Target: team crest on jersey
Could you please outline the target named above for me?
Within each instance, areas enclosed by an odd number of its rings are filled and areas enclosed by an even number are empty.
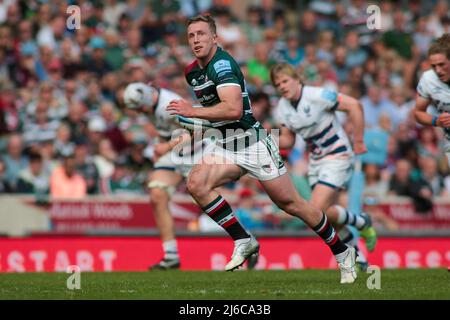
[[[310,117],[311,115],[310,113],[311,109],[309,105],[307,105],[303,107],[303,110],[306,115],[306,117]]]
[[[214,63],[213,66],[217,74],[229,72],[232,70],[231,67],[231,65],[229,61],[225,60],[222,59]]]

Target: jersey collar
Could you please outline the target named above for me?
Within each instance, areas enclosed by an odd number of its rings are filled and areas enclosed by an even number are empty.
[[[302,98],[303,94],[304,85],[302,83],[301,88],[300,95],[298,99],[296,100],[290,100],[291,105],[293,106],[296,111],[297,109],[299,104]]]

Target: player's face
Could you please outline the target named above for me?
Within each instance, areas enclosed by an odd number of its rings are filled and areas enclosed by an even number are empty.
[[[294,100],[298,98],[299,92],[299,81],[285,74],[281,73],[279,73],[275,78],[274,84],[279,93],[285,98],[289,100]]]
[[[450,80],[450,60],[443,54],[431,54],[429,58],[431,66],[441,81],[445,82],[449,82]]]
[[[188,37],[188,41],[192,51],[197,59],[206,59],[212,55],[212,50],[217,43],[216,39],[216,35],[212,33],[207,22],[199,21],[189,25],[187,29]]]

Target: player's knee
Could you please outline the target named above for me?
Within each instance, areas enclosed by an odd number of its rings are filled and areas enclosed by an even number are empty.
[[[209,192],[209,188],[208,188],[205,180],[200,178],[197,176],[190,176],[187,181],[187,188],[190,194],[196,197],[201,197],[208,194]]]
[[[167,190],[163,188],[159,187],[153,187],[155,188],[150,188],[149,192],[150,196],[150,200],[151,202],[154,206],[158,206],[167,203],[169,200],[169,195]]]
[[[293,214],[295,213],[297,208],[294,200],[285,198],[286,199],[281,199],[277,202],[277,206],[284,211],[289,214]]]

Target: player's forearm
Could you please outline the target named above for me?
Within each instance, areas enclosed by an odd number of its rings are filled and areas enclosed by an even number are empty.
[[[232,105],[228,102],[221,102],[211,107],[195,108],[195,116],[193,117],[204,119],[211,121],[234,120],[239,120],[242,116],[243,108],[241,103],[236,105]]]
[[[429,126],[433,125],[433,119],[434,117],[430,114],[425,111],[424,111],[416,109],[414,111],[414,115],[417,122],[422,125]],[[439,125],[438,122],[438,120],[436,120],[436,122],[434,125]]]
[[[364,118],[364,114],[362,106],[360,103],[355,103],[353,107],[350,109],[349,114],[350,119],[353,124],[353,137],[354,141],[356,141],[360,142],[364,140],[364,129],[365,123]]]
[[[174,138],[167,142],[168,146],[168,151],[172,150],[176,146],[180,144],[183,144],[191,141],[191,135],[187,133],[184,133]]]

